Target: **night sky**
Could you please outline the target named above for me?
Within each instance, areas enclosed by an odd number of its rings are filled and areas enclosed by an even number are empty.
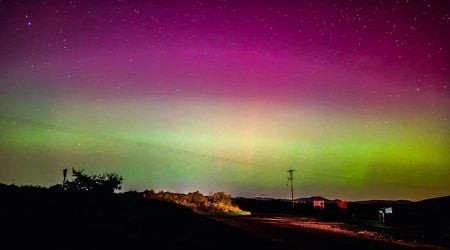
[[[51,185],[61,181],[63,168],[82,168],[91,173],[116,172],[125,177],[124,190],[162,189],[179,192],[200,191],[205,193],[223,191],[239,196],[260,196],[289,197],[286,169],[295,168],[295,196],[323,195],[330,198],[355,199],[419,199],[450,194],[450,3],[446,1],[327,1],[323,0],[275,1],[24,1],[2,0],[0,4],[0,183]]]

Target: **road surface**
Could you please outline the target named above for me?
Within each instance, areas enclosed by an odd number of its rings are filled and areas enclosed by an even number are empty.
[[[282,249],[385,249],[447,249],[441,247],[420,243],[413,240],[403,240],[395,238],[382,230],[378,230],[368,229],[367,227],[352,225],[340,222],[326,222],[311,218],[286,216],[262,215],[254,216],[228,216],[212,217],[216,220],[234,227],[258,237],[276,243]]]

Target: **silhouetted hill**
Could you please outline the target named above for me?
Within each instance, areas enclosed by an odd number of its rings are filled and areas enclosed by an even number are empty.
[[[271,201],[275,200],[286,201],[286,202],[290,200],[285,199],[281,199],[268,197],[255,197],[250,199],[265,201]],[[246,198],[244,197],[236,197],[239,198]]]
[[[438,205],[442,205],[449,206],[450,204],[450,196],[445,196],[441,197],[437,197],[423,200],[415,202],[418,205],[433,205],[431,206]]]
[[[381,204],[388,205],[401,204],[405,204],[412,203],[412,201],[406,200],[364,200],[362,201],[354,201],[354,203],[365,204]]]
[[[319,196],[310,196],[312,197],[299,198],[295,199],[295,202],[312,202],[316,200],[324,200],[325,202],[329,202],[332,200]]]
[[[450,244],[450,196],[443,197],[439,197],[406,204],[393,205],[393,213],[388,223],[389,224],[396,227],[420,233],[424,237],[437,241],[441,241],[445,244]]]
[[[36,187],[19,187],[12,185],[0,185],[0,217],[2,233],[1,249],[47,249],[51,248],[64,249],[135,249],[144,247],[148,249],[235,249],[237,244],[248,249],[276,249],[280,247],[268,242],[262,241],[232,228],[195,213],[187,208],[162,201],[144,199],[142,193],[130,192],[119,194],[105,194],[86,192],[78,192],[58,191]]]

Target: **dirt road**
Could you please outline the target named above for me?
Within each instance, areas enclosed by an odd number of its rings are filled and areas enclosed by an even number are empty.
[[[267,215],[258,215],[256,216],[228,217],[212,217],[216,220],[229,225],[266,240],[277,243],[281,249],[446,249],[439,247],[416,242],[398,239],[380,230],[369,230],[361,226],[351,225],[339,222],[326,222],[311,218]]]

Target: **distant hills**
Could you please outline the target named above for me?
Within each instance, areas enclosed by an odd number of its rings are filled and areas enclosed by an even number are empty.
[[[439,197],[431,198],[415,202],[418,204],[428,204],[433,205],[437,203],[440,204],[446,203],[444,204],[450,204],[450,196],[442,196],[444,197]]]
[[[391,205],[398,204],[406,204],[413,203],[413,201],[405,200],[364,200],[362,201],[354,201],[354,203],[365,204],[393,204]]]
[[[389,204],[393,205],[414,204],[430,204],[435,203],[450,202],[450,196],[444,196],[440,197],[436,197],[422,200],[418,201],[402,200],[383,200],[383,199],[352,201],[347,201],[350,203],[363,204],[367,205],[374,204]],[[311,196],[309,197],[304,197],[293,199],[297,203],[305,203],[312,202],[315,200],[323,200],[327,203],[334,203],[341,199],[330,199],[320,196]],[[264,201],[282,201],[289,202],[292,200],[283,198],[261,197],[248,198],[242,197],[237,197],[240,198],[251,199],[255,200]]]
[[[391,205],[406,204],[413,203],[413,201],[405,200],[363,200],[361,201],[349,201],[349,203],[353,203],[367,205],[376,204]],[[311,203],[316,200],[322,200],[326,202],[324,203],[330,204],[334,204],[338,201],[340,201],[340,199],[330,199],[320,196],[313,196],[309,197],[303,197],[294,199],[295,203]],[[278,201],[291,202],[291,200],[289,199],[282,199],[266,197],[257,197],[253,198],[249,198],[252,199],[262,201]]]
[[[332,201],[332,200],[319,196],[312,196],[310,197],[296,198],[294,201],[297,203],[311,202],[315,200],[323,200],[327,202]],[[256,197],[254,198],[248,198],[251,199],[265,201],[274,201],[272,200],[291,202],[291,200],[289,199],[283,199],[267,197]]]

